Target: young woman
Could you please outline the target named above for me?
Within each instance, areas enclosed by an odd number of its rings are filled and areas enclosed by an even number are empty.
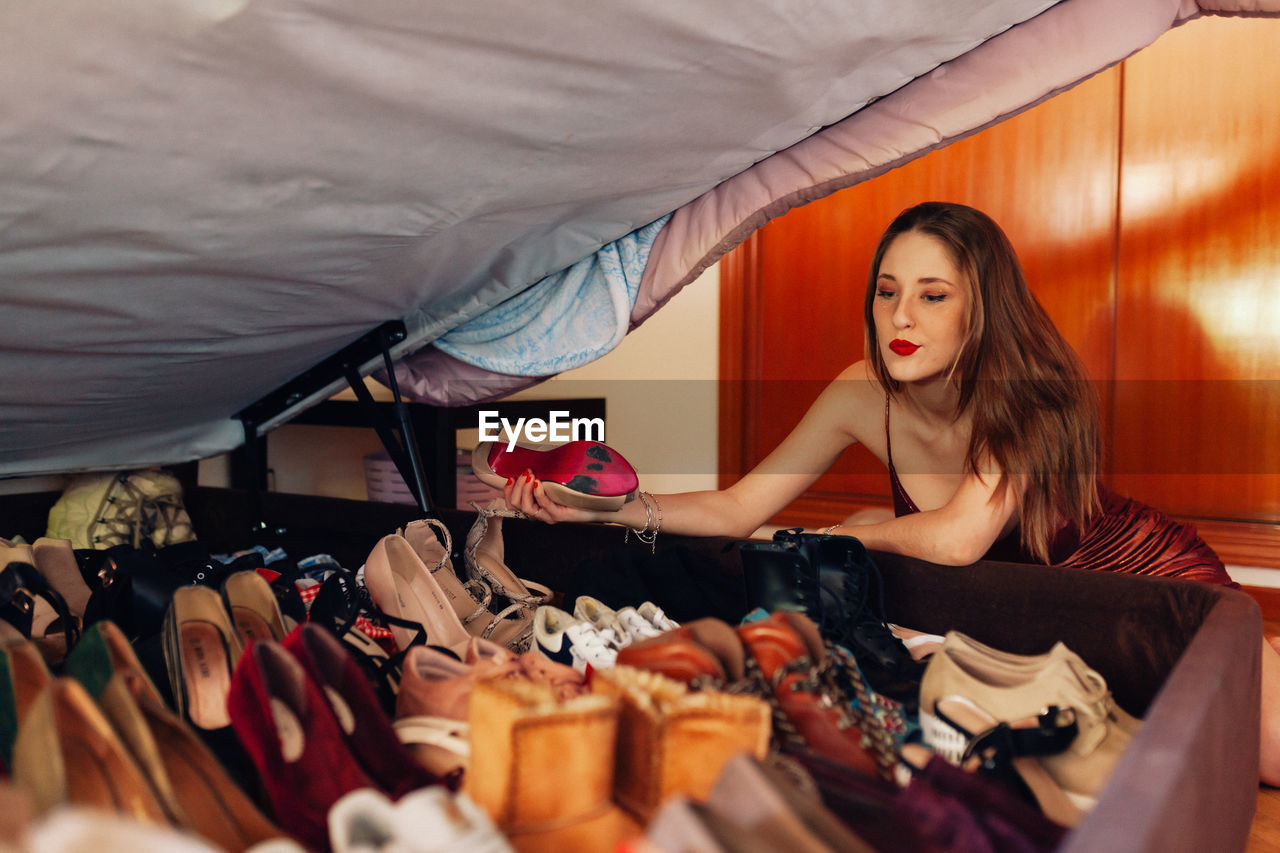
[[[747,537],[812,484],[850,444],[862,443],[887,466],[896,511],[858,513],[828,531],[857,537],[870,549],[894,552],[947,565],[968,565],[983,557],[1232,583],[1219,558],[1193,531],[1151,508],[1109,492],[1098,483],[1099,431],[1097,405],[1079,360],[1029,290],[1013,248],[998,224],[976,209],[949,203],[924,203],[902,212],[885,231],[873,258],[865,300],[866,359],[846,368],[821,394],[789,436],[753,470],[726,490],[654,496],[606,513],[567,507],[550,500],[530,474],[506,485],[508,505],[542,521],[609,521],[640,530],[660,522],[664,532]],[[1280,654],[1263,642],[1262,779],[1280,784]]]

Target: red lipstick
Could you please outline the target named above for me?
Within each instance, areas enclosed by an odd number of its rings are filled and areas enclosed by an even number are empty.
[[[919,345],[913,343],[902,339],[895,339],[888,344],[891,351],[900,356],[907,356],[919,349]]]

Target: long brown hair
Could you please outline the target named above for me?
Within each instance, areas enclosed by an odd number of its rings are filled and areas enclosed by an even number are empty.
[[[1062,523],[1071,522],[1081,528],[1099,505],[1096,477],[1100,460],[1098,406],[1081,362],[1030,291],[1012,245],[1000,227],[988,215],[965,205],[930,201],[902,211],[883,234],[872,261],[864,306],[868,360],[887,395],[899,391],[881,356],[872,312],[882,258],[895,237],[913,230],[938,238],[948,249],[957,268],[964,273],[970,295],[967,334],[951,373],[959,388],[957,415],[972,411],[972,429],[965,466],[975,474],[985,453],[1006,473],[1028,474],[1028,485],[1021,498],[1019,524],[1022,547],[1046,563],[1050,561],[1050,542]]]

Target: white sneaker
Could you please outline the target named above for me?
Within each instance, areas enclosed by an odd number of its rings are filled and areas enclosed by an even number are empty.
[[[544,655],[556,662],[571,666],[578,672],[584,672],[588,663],[594,668],[608,668],[615,665],[618,651],[617,642],[612,630],[601,631],[588,622],[576,618],[562,609],[549,605],[540,605],[535,613],[534,624],[534,641]]]
[[[638,614],[660,631],[664,632],[678,628],[679,624],[665,615],[664,611],[654,603],[646,601],[637,608]]]
[[[442,786],[429,786],[410,793],[394,803],[375,789],[360,789],[343,796],[331,808],[328,816],[332,853],[481,853],[515,853],[509,842],[496,828],[487,814],[463,793],[453,794]]]
[[[630,644],[632,637],[618,617],[618,612],[592,596],[580,595],[575,602],[573,617],[586,622],[602,632],[610,631],[614,644],[620,649]]]
[[[617,618],[629,636],[629,642],[638,641],[660,635],[664,632],[639,613],[635,607],[625,607],[617,612]]]
[[[414,853],[516,853],[509,841],[496,827],[487,813],[462,792],[452,793],[442,786],[436,785],[419,789],[403,796],[397,803],[394,821],[397,837],[412,844]]]
[[[408,853],[408,849],[397,843],[391,823],[395,808],[394,803],[379,791],[371,788],[363,788],[349,792],[334,803],[328,813],[327,820],[329,827],[330,843],[333,853]]]

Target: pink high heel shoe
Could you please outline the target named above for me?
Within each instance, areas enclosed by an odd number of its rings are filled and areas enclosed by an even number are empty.
[[[447,648],[460,658],[465,654],[471,635],[461,621],[444,590],[409,542],[400,534],[388,534],[377,543],[365,563],[365,585],[375,605],[387,615],[421,625],[426,630],[426,643]],[[393,624],[390,629],[399,650],[406,650],[415,640],[416,631]]]
[[[601,442],[579,440],[548,449],[519,445],[509,450],[507,443],[491,441],[480,443],[472,453],[472,469],[482,481],[498,489],[504,488],[507,480],[531,471],[552,499],[565,505],[588,509],[617,510],[638,493],[638,476],[630,464],[616,451]]]

